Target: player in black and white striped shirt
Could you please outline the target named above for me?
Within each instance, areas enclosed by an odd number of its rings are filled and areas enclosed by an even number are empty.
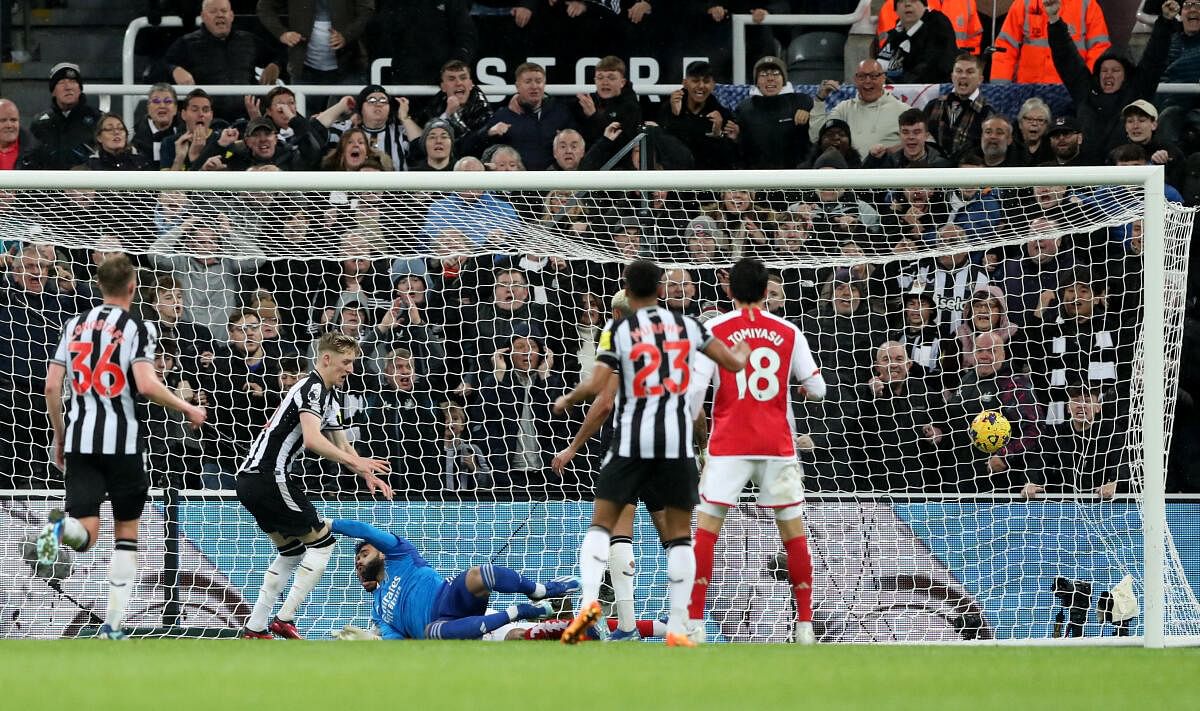
[[[121,626],[136,573],[138,526],[150,484],[142,460],[145,433],[136,413],[140,397],[182,412],[193,427],[202,425],[206,411],[177,397],[160,381],[154,369],[156,338],[154,328],[129,312],[137,286],[136,273],[128,257],[119,254],[102,262],[96,275],[104,303],[67,321],[56,352],[48,367],[45,393],[49,417],[54,431],[54,464],[65,471],[66,513],[55,508],[36,543],[39,567],[48,567],[56,561],[62,542],[79,552],[89,549],[99,537],[99,508],[106,495],[111,499],[115,543],[108,573],[108,608],[99,636],[115,639],[124,637]],[[63,413],[64,377],[72,390],[65,420]]]
[[[291,388],[253,444],[239,471],[236,486],[238,497],[279,550],[267,572],[242,637],[271,639],[273,633],[291,639],[301,638],[294,624],[296,611],[323,574],[334,548],[329,523],[321,520],[302,487],[289,476],[290,465],[303,448],[358,472],[371,492],[380,491],[389,501],[394,493],[388,484],[375,475],[391,470],[387,461],[359,456],[345,436],[340,404],[335,388],[344,384],[361,349],[353,338],[330,331],[318,341],[314,370]],[[267,624],[275,604],[293,570],[296,578],[277,616]]]
[[[662,540],[667,551],[670,610],[667,639],[669,645],[695,646],[687,637],[688,605],[695,572],[690,527],[693,507],[698,503],[698,476],[692,444],[692,419],[687,394],[695,354],[702,352],[728,371],[744,369],[750,348],[743,342],[731,350],[692,318],[657,306],[662,270],[649,260],[636,260],[626,268],[624,278],[631,314],[618,321],[610,321],[601,333],[595,367],[589,380],[555,402],[555,412],[563,412],[576,403],[593,398],[602,391],[614,371],[620,376],[612,444],[597,478],[592,522],[580,548],[582,593],[580,613],[562,635],[568,645],[583,638],[588,627],[600,621],[601,611],[597,601],[601,579],[608,563],[611,532],[625,506],[636,502],[642,488],[652,481],[656,494],[665,507]]]

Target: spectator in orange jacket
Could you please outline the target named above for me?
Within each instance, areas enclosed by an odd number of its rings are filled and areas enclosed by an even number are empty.
[[[995,40],[996,53],[992,57],[991,79],[992,83],[1062,83],[1051,56],[1048,32],[1049,21],[1043,0],[1015,0],[1010,8],[1000,33]],[[1058,14],[1068,24],[1075,46],[1090,71],[1096,61],[1111,45],[1102,9],[1096,0],[1062,0]]]
[[[927,4],[928,10],[936,10],[947,16],[955,31],[957,48],[977,55],[980,51],[982,39],[982,26],[979,16],[976,0],[928,0]],[[886,44],[888,33],[896,27],[899,18],[893,3],[886,0],[878,11],[876,48],[881,49]]]

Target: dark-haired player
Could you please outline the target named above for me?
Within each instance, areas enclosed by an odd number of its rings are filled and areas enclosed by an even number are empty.
[[[491,563],[472,567],[448,581],[427,563],[413,544],[402,537],[354,520],[334,520],[332,527],[334,533],[361,539],[355,550],[355,568],[364,586],[373,596],[371,617],[384,639],[480,639],[486,634],[518,620],[536,620],[552,615],[552,609],[545,599],[560,597],[578,588],[579,582],[573,579],[556,579],[543,584],[529,580],[513,569]],[[489,613],[487,603],[492,592],[523,594],[540,604],[515,603],[502,611]]]
[[[587,628],[599,622],[602,615],[597,599],[601,580],[609,558],[610,534],[625,506],[636,501],[644,486],[653,485],[664,507],[663,545],[667,552],[670,611],[666,641],[670,646],[695,646],[687,637],[687,603],[696,570],[690,530],[692,510],[697,502],[697,471],[692,443],[692,418],[687,396],[694,359],[702,351],[727,370],[738,371],[745,367],[749,348],[742,344],[731,351],[724,343],[712,338],[706,327],[689,317],[657,306],[662,270],[649,260],[636,260],[625,267],[624,278],[631,314],[618,321],[610,321],[601,333],[595,367],[589,379],[555,402],[556,413],[601,394],[613,371],[620,375],[612,444],[597,479],[592,521],[580,548],[582,593],[580,613],[563,634],[564,643],[572,644],[585,638]]]
[[[802,515],[803,494],[802,471],[795,453],[791,382],[800,384],[799,396],[820,401],[827,388],[802,332],[795,325],[762,309],[769,279],[768,271],[760,259],[742,258],[730,270],[730,290],[736,309],[706,322],[714,338],[729,345],[749,346],[748,367],[732,375],[719,370],[709,358],[699,357],[692,385],[692,398],[703,401],[711,378],[715,382],[708,456],[701,486],[696,537],[696,580],[689,609],[689,629],[694,636],[702,632],[706,592],[712,576],[715,544],[729,506],[735,506],[747,482],[754,481],[758,488],[758,506],[773,510],[787,555],[788,576],[797,602],[796,642],[810,644],[815,641],[812,626],[812,566]]]
[[[125,638],[121,626],[137,571],[138,527],[150,483],[141,458],[146,434],[137,414],[139,396],[183,413],[193,428],[203,424],[206,411],[177,397],[160,381],[155,371],[156,329],[129,312],[137,286],[135,268],[124,254],[107,258],[96,271],[103,303],[68,320],[46,374],[45,396],[54,434],[53,449],[54,464],[65,471],[66,513],[55,508],[35,544],[39,567],[53,565],[62,543],[79,552],[90,549],[98,539],[100,505],[107,495],[111,501],[114,524],[114,549],[108,569],[108,609],[98,636],[110,639]],[[71,389],[65,420],[63,410],[64,377]]]

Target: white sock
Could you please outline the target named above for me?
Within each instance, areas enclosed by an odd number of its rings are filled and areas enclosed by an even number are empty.
[[[329,545],[318,548],[309,548],[304,554],[296,571],[294,580],[286,598],[277,616],[280,620],[287,621],[294,620],[299,607],[319,581],[325,570],[331,557],[334,546]]]
[[[121,538],[115,542],[108,573],[108,602],[105,623],[115,630],[119,630],[126,612],[137,570],[137,542]]]
[[[608,568],[614,592],[614,607],[616,611],[619,631],[627,632],[636,629],[636,621],[634,613],[634,595],[635,563],[632,542],[622,539],[611,543],[609,550]]]
[[[690,543],[683,545],[673,545],[667,551],[667,567],[670,611],[668,623],[668,631],[678,633],[686,633],[686,624],[688,620],[688,607],[695,577],[696,565],[693,547]]]
[[[608,565],[609,545],[610,533],[601,527],[590,527],[585,535],[580,550],[581,607],[598,599],[600,587],[604,571]]]
[[[63,519],[62,542],[72,549],[77,550],[86,548],[90,540],[87,529],[75,517],[67,516]]]
[[[246,625],[248,629],[259,632],[266,630],[274,607],[284,587],[301,561],[302,555],[295,555],[289,556],[277,555],[266,572],[250,617]]]

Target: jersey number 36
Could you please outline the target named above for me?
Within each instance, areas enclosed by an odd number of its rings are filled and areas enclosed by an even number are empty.
[[[72,387],[77,394],[82,395],[93,388],[100,397],[111,398],[120,394],[126,386],[126,376],[117,363],[113,362],[112,357],[119,344],[111,343],[101,352],[98,365],[94,370],[88,365],[94,349],[93,343],[85,341],[77,341],[70,344],[69,350],[74,356],[71,363],[71,368],[76,377],[72,382]]]

